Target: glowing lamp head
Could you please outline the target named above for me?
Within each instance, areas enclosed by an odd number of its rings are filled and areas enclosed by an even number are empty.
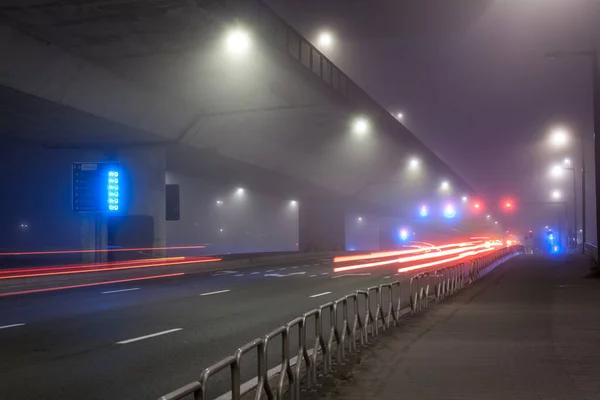
[[[427,217],[428,215],[428,207],[426,205],[422,205],[424,206],[421,206],[419,214],[422,217]]]
[[[456,210],[455,206],[451,204],[447,204],[444,208],[443,211],[444,217],[450,219],[456,217]]]
[[[553,165],[550,170],[550,175],[555,178],[558,178],[562,176],[564,171],[563,167],[560,165]]]
[[[317,39],[317,43],[320,48],[328,48],[332,46],[334,41],[333,35],[329,32],[328,31],[324,31],[319,34]]]
[[[411,158],[409,161],[409,167],[414,170],[418,168],[420,164],[420,163],[419,159],[415,158]]]
[[[365,134],[369,131],[370,127],[369,121],[365,118],[361,117],[355,120],[353,124],[353,129],[354,133],[361,135]]]
[[[409,237],[409,232],[408,230],[403,228],[403,229],[400,230],[399,235],[400,239],[404,241],[408,239]]]
[[[447,181],[442,181],[440,185],[440,189],[444,191],[448,191],[450,188],[450,183]]]
[[[554,130],[553,130],[550,137],[550,141],[553,146],[558,148],[563,147],[567,144],[569,138],[566,130],[562,128],[558,128]]]
[[[468,201],[468,197],[467,196],[463,196],[461,199],[462,202],[465,203]]]
[[[250,37],[248,33],[239,28],[229,32],[226,38],[226,46],[228,51],[233,54],[238,54],[245,53],[249,50],[250,46]]]

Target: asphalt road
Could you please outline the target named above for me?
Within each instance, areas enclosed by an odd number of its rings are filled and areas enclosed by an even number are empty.
[[[155,399],[181,385],[197,380],[202,369],[230,354],[239,346],[270,331],[309,310],[358,289],[409,277],[393,276],[397,268],[389,267],[344,274],[333,274],[330,263],[309,264],[299,263],[196,274],[150,281],[143,281],[20,296],[0,298],[0,385],[2,398],[14,400],[38,398],[49,399]],[[253,377],[252,359],[243,368],[243,381]],[[217,380],[215,391],[226,392],[225,380]],[[268,368],[278,365],[275,351]]]

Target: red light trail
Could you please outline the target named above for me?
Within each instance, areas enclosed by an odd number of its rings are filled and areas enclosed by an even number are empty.
[[[97,272],[125,270],[164,266],[171,266],[188,264],[212,262],[220,261],[220,258],[213,258],[211,259],[180,261],[166,262],[150,263],[138,265],[130,265],[102,268],[95,268],[75,270],[61,270],[65,267],[54,267],[60,269],[57,271],[34,273],[26,273],[24,274],[17,271],[16,275],[0,276],[0,280],[35,277],[75,274]]]
[[[20,291],[4,293],[0,293],[0,297],[4,297],[16,295],[20,295],[38,293],[54,291],[70,289],[88,287],[127,282],[139,281],[155,279],[171,277],[180,276],[184,275],[184,272],[177,273],[160,275],[159,275],[136,278],[109,281],[103,282],[82,284],[49,288]]]
[[[466,242],[433,247],[426,250],[421,249],[417,250],[406,250],[395,252],[391,252],[375,253],[354,258],[343,257],[343,261],[358,261],[367,259],[389,257],[402,255],[402,257],[373,262],[335,267],[333,272],[340,272],[359,269],[371,268],[394,264],[402,264],[416,261],[438,259],[438,260],[399,269],[399,272],[404,272],[446,263],[460,259],[483,252],[491,251],[496,245],[486,242],[478,241],[480,242]],[[421,253],[416,255],[410,255],[415,253]]]
[[[141,251],[164,250],[198,249],[206,248],[206,245],[200,245],[196,246],[186,246],[164,247],[135,248],[102,249],[94,250],[96,249],[78,250],[67,250],[45,251],[21,252],[8,252],[0,253],[0,256],[12,256],[35,255],[44,255],[67,254],[94,253],[126,252],[127,251]]]

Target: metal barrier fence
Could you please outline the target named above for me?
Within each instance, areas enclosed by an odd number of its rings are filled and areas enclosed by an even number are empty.
[[[594,245],[589,243],[585,243],[584,246],[584,253],[589,256],[596,262],[598,262],[598,250],[597,246]]]
[[[283,399],[286,394],[289,399],[299,400],[302,389],[310,389],[315,386],[320,372],[325,375],[331,372],[335,362],[343,362],[348,354],[356,352],[359,344],[364,347],[370,339],[398,324],[403,314],[416,314],[428,307],[430,300],[438,302],[478,279],[485,268],[511,254],[523,251],[522,245],[497,250],[471,261],[415,275],[409,281],[409,303],[403,308],[401,301],[400,281],[382,284],[352,293],[307,312],[261,338],[257,338],[237,349],[235,353],[203,370],[198,381],[189,384],[161,397],[160,400],[178,400],[192,397],[196,400],[207,400],[211,376],[228,369],[230,389],[227,397],[236,400],[255,390],[254,399]],[[240,366],[244,355],[254,352],[257,358],[255,385],[242,388]],[[271,343],[277,339],[281,341],[281,356],[279,369],[273,376],[269,376],[267,362]],[[298,340],[296,351],[292,350],[291,336],[295,333]],[[309,325],[313,326],[314,338],[312,342],[307,339]],[[323,323],[325,317],[329,317],[330,327],[326,329]]]

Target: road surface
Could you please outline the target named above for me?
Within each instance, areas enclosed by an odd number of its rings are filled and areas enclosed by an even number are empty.
[[[311,309],[359,289],[398,279],[395,266],[333,274],[331,264],[327,262],[311,263],[296,262],[274,266],[195,274],[152,281],[144,281],[0,298],[0,342],[3,348],[0,363],[0,385],[4,396],[13,400],[39,398],[47,399],[70,398],[101,399],[154,399],[188,382],[197,380],[202,369],[230,354],[239,346],[272,330]],[[252,378],[251,365],[246,365],[243,380]],[[224,381],[215,388],[225,392]]]

